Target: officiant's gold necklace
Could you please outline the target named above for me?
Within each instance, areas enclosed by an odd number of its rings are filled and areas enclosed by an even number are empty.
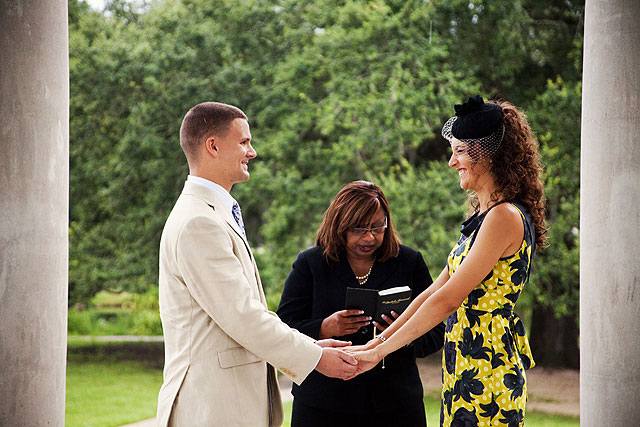
[[[361,276],[359,276],[355,275],[355,276],[358,281],[360,285],[364,285],[367,282],[372,270],[373,264],[374,263],[372,263],[368,271],[365,275]]]

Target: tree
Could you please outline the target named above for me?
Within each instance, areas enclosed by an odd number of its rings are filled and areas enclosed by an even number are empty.
[[[234,187],[233,195],[242,205],[246,225],[272,308],[277,303],[283,282],[297,253],[312,245],[324,210],[344,183],[357,179],[370,179],[380,184],[391,202],[394,218],[404,242],[422,250],[434,272],[442,268],[466,209],[455,176],[443,163],[449,146],[438,132],[452,112],[452,105],[475,93],[503,96],[527,110],[541,141],[548,199],[551,246],[538,254],[531,283],[534,306],[533,339],[551,342],[543,327],[557,317],[576,318],[578,182],[579,82],[583,2],[530,1],[394,0],[220,0],[146,1],[143,8],[133,9],[123,0],[111,0],[105,14],[92,11],[83,3],[69,0],[71,90],[70,155],[70,303],[87,300],[100,289],[145,290],[157,282],[158,243],[163,225],[189,170],[178,146],[178,129],[186,109],[208,99],[238,105],[248,114],[258,158],[251,162],[251,182]]]
[[[113,254],[117,252],[120,242],[112,232],[112,219],[115,214],[114,199],[108,190],[112,180],[112,172],[118,161],[113,152],[118,140],[124,132],[131,107],[135,102],[128,90],[131,64],[125,39],[126,25],[115,19],[110,22],[100,13],[90,10],[86,4],[73,0],[69,2],[70,96],[70,206],[69,303],[84,301],[102,288],[115,286],[116,281],[111,276],[112,272],[121,270],[113,263]]]
[[[446,43],[452,63],[468,70],[481,82],[483,90],[499,98],[506,98],[528,111],[534,128],[538,133],[542,148],[542,161],[546,165],[545,184],[550,232],[550,246],[538,252],[531,280],[532,299],[525,294],[525,301],[529,299],[532,312],[531,335],[534,355],[540,365],[577,367],[579,362],[577,317],[578,288],[579,166],[580,90],[584,1],[567,2],[519,0],[511,2],[453,0],[431,2],[437,12],[434,27]]]
[[[435,0],[431,2],[436,13],[433,30],[440,33],[449,53],[449,59],[454,66],[472,73],[482,84],[483,91],[497,97],[508,99],[520,106],[528,106],[544,89],[547,79],[554,79],[561,74],[568,81],[580,80],[580,67],[575,67],[576,60],[581,62],[581,55],[575,49],[575,43],[579,43],[582,37],[583,25],[584,1],[526,0],[503,1]]]
[[[459,228],[467,214],[466,194],[460,187],[457,171],[449,167],[445,161],[431,162],[428,167],[414,167],[405,161],[375,179],[381,187],[388,200],[396,229],[403,243],[421,251],[428,264],[432,276],[436,277],[446,265],[448,254],[460,236]]]
[[[216,99],[243,106],[258,97],[257,91],[271,80],[267,65],[278,60],[279,44],[275,43],[281,27],[271,2],[252,2],[250,7],[232,2],[158,2],[139,13],[123,7],[123,1],[115,1],[107,6],[108,14],[96,13],[74,0],[70,5],[71,149],[70,303],[86,300],[103,288],[137,291],[143,290],[157,282],[157,250],[162,226],[188,172],[185,160],[178,147],[178,131],[182,117],[188,108],[204,100]]]
[[[297,28],[286,56],[276,69],[274,83],[270,91],[265,91],[256,116],[263,145],[257,144],[258,155],[269,159],[259,164],[250,186],[239,187],[237,191],[257,191],[268,196],[269,203],[263,209],[263,226],[261,230],[262,261],[270,267],[262,282],[278,295],[296,253],[314,244],[314,236],[324,211],[337,191],[346,183],[356,179],[373,179],[408,160],[409,165],[425,165],[430,158],[442,158],[449,145],[435,134],[450,114],[452,101],[478,89],[463,73],[452,70],[447,63],[446,53],[437,37],[429,38],[430,8],[423,2],[379,2],[346,2],[333,5],[332,14],[324,13],[325,3],[304,2],[284,18],[287,28]],[[429,154],[429,158],[420,157],[420,152]]]
[[[545,168],[544,178],[547,201],[547,216],[549,228],[549,247],[539,251],[532,275],[534,298],[531,332],[531,343],[534,355],[541,365],[579,368],[578,332],[579,272],[579,195],[581,84],[577,82],[564,82],[559,78],[554,81],[549,81],[545,92],[539,96],[530,111],[530,117],[540,140]]]

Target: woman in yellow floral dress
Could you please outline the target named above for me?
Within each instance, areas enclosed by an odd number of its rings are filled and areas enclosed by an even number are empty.
[[[366,371],[376,365],[383,357],[401,347],[446,318],[446,328],[443,361],[443,385],[441,411],[441,426],[504,426],[515,427],[523,425],[527,395],[525,370],[534,365],[522,322],[513,310],[528,277],[536,246],[544,245],[546,230],[537,141],[532,135],[524,114],[508,102],[485,103],[479,95],[455,107],[456,115],[445,124],[442,133],[453,149],[449,165],[458,171],[461,189],[469,190],[472,215],[462,224],[460,238],[449,255],[447,265],[432,285],[415,299],[408,308],[389,328],[365,345],[351,350],[359,361],[358,372]]]

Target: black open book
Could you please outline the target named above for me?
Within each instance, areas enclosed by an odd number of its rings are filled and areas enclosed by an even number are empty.
[[[383,313],[392,318],[390,312],[394,311],[400,315],[410,303],[412,291],[408,286],[401,286],[382,290],[348,287],[346,295],[345,309],[363,309],[364,315],[371,316],[373,320],[384,325],[388,324],[380,318]]]

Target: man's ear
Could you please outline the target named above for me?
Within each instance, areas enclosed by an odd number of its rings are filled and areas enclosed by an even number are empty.
[[[217,157],[219,152],[218,149],[216,137],[212,136],[208,138],[207,138],[205,142],[205,148],[208,154],[212,156],[213,157]]]

